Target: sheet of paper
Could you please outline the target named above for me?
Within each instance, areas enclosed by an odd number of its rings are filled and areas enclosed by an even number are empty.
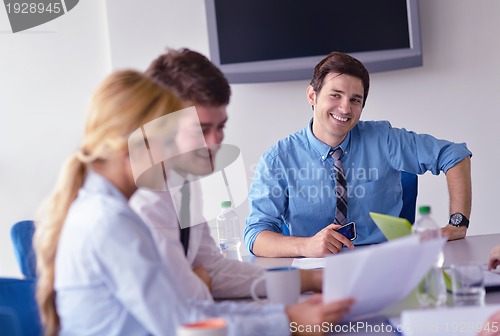
[[[444,237],[440,244],[438,240],[421,242],[421,245],[418,249],[418,258],[415,258],[410,268],[405,271],[413,274],[408,274],[408,280],[404,289],[405,292],[409,293],[418,285],[420,281],[430,268],[437,260],[442,249],[447,240]],[[428,246],[432,245],[433,247]]]
[[[311,269],[324,268],[325,266],[325,258],[295,258],[292,263],[292,267],[294,267],[302,269]]]
[[[323,257],[319,258],[295,258],[292,262],[292,267],[294,267],[302,269],[319,269],[319,268],[323,269],[325,266],[325,259],[326,258]],[[357,251],[368,247],[370,246],[356,246],[355,249]],[[342,251],[340,252],[341,254],[349,252],[350,250],[344,246]]]
[[[353,296],[356,302],[346,318],[347,320],[374,313],[407,296],[418,283],[436,260],[446,240],[444,239],[421,242],[417,236],[410,236],[368,247],[358,251],[353,251],[325,258],[326,262],[323,285],[324,300],[327,302]]]
[[[483,269],[484,279],[484,283],[485,287],[500,287],[500,274],[498,270],[488,271],[487,264],[483,264],[485,265],[482,265]]]
[[[400,328],[405,336],[427,336],[431,335],[444,336],[448,335],[475,336],[482,329],[489,328],[491,332],[494,327],[497,331],[500,326],[498,323],[486,323],[487,319],[494,313],[500,310],[500,305],[486,305],[488,306],[458,307],[446,308],[427,310],[419,310],[403,311],[401,318],[401,326]]]
[[[498,270],[496,270],[488,271],[488,265],[486,264],[482,264],[481,267],[483,272],[484,282],[485,289],[496,290],[500,289],[500,274]],[[448,268],[445,268],[445,271],[451,279],[451,270],[448,266]],[[451,292],[451,283],[448,288]]]

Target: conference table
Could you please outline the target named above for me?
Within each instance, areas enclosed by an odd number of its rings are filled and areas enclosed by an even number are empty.
[[[446,242],[443,250],[444,254],[444,263],[443,267],[448,267],[454,264],[469,262],[473,262],[486,263],[490,252],[492,248],[500,244],[500,233],[484,235],[469,236],[464,239]],[[409,310],[420,309],[414,293],[412,293],[405,299],[398,302],[375,314],[367,323],[388,323],[387,318],[392,318],[397,320],[403,310]],[[277,267],[290,266],[295,258],[264,258],[251,256],[244,260],[267,268]],[[486,305],[495,304],[500,304],[500,291],[487,291],[485,299]],[[341,332],[334,335],[368,335],[371,333],[358,333]],[[376,335],[401,335],[395,332],[380,332]],[[447,305],[451,305],[451,295],[449,295]]]

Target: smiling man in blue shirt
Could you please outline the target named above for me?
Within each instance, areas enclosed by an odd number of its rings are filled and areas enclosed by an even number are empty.
[[[315,68],[311,84],[307,89],[307,98],[313,109],[313,117],[305,129],[295,133],[275,144],[260,159],[249,194],[250,213],[244,233],[246,246],[254,255],[272,257],[293,257],[297,256],[318,257],[339,252],[343,245],[353,249],[355,245],[371,244],[385,241],[385,237],[368,216],[370,211],[399,216],[402,206],[401,173],[424,174],[427,170],[436,175],[443,171],[446,175],[450,197],[450,223],[442,228],[442,232],[451,240],[465,237],[471,209],[471,195],[470,152],[465,145],[437,139],[427,134],[418,134],[403,129],[393,128],[388,121],[359,121],[369,90],[369,75],[362,63],[346,54],[333,52],[321,61]],[[355,221],[358,236],[353,243],[336,231],[340,226],[335,222],[336,204],[334,161],[331,152],[341,148],[341,156],[347,188],[347,222]],[[290,236],[283,235],[283,226],[287,226]]]

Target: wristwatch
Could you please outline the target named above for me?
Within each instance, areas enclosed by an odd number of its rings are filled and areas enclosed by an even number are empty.
[[[468,228],[469,226],[469,219],[466,218],[463,214],[459,213],[455,213],[451,215],[449,220],[449,224],[456,227],[464,226]]]

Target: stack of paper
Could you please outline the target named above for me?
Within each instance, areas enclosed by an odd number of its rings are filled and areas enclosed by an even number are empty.
[[[448,335],[475,336],[482,331],[488,331],[496,335],[500,328],[498,321],[488,323],[489,318],[495,313],[500,311],[500,305],[492,305],[488,306],[456,307],[430,310],[421,310],[403,311],[401,318],[401,325],[399,328],[405,336],[427,336],[432,335],[443,336]]]
[[[487,291],[499,290],[500,288],[500,275],[499,271],[496,270],[488,271],[488,266],[489,265],[486,264],[482,265],[484,277],[484,284],[485,286]]]

